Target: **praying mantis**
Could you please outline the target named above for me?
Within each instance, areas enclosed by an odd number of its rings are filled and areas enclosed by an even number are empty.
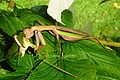
[[[63,27],[53,26],[33,26],[33,27],[25,29],[23,31],[24,36],[23,41],[23,45],[20,43],[17,37],[17,35],[14,35],[14,38],[16,42],[20,47],[20,53],[23,57],[25,53],[25,52],[28,48],[29,47],[35,48],[34,49],[35,51],[39,49],[41,46],[41,48],[45,46],[46,44],[44,39],[41,33],[43,31],[51,31],[54,36],[56,36],[56,37],[59,42],[59,37],[61,37],[65,40],[70,41],[74,41],[82,39],[89,39],[92,37],[88,37],[88,34],[84,32],[82,32],[72,29]],[[29,39],[33,36],[35,36],[36,42],[36,44],[35,45],[30,42]],[[41,45],[39,44],[39,40],[41,41]]]
[[[93,41],[98,42],[102,44],[104,44],[110,46],[114,46],[114,45],[118,47],[120,47],[120,43],[117,43],[113,42],[115,43],[103,41],[102,40],[98,40],[94,37],[90,37],[87,33],[83,32],[81,32],[77,30],[72,29],[58,26],[33,26],[30,28],[24,29],[23,32],[24,35],[23,40],[23,44],[21,44],[17,37],[17,35],[14,35],[14,38],[16,42],[20,47],[20,53],[23,57],[25,53],[25,51],[29,48],[27,47],[31,47],[35,50],[33,51],[36,51],[40,48],[44,47],[46,44],[46,43],[43,36],[41,32],[44,31],[50,31],[50,33],[52,33],[55,37],[56,35],[56,39],[58,40],[58,46],[60,46],[59,38],[62,37],[64,40],[69,41],[85,40],[89,40],[88,39]],[[32,37],[35,36],[36,42],[36,44],[34,44],[30,42],[30,38]],[[41,45],[40,43],[41,40]]]
[[[98,40],[94,37],[90,37],[87,33],[78,31],[73,29],[63,27],[53,26],[34,26],[30,28],[28,28],[23,30],[24,37],[23,38],[23,43],[21,44],[18,39],[16,34],[15,36],[14,34],[14,38],[16,42],[19,46],[20,47],[19,51],[20,50],[19,52],[21,56],[24,56],[25,52],[28,48],[28,47],[32,47],[34,50],[35,51],[36,51],[40,48],[44,47],[46,44],[46,43],[41,32],[44,31],[52,31],[49,33],[52,33],[55,37],[56,35],[56,37],[59,43],[59,39],[61,36],[64,40],[69,41],[85,40],[90,40],[98,42],[109,46],[113,46],[117,45],[115,46],[120,47],[120,43],[115,43],[109,42]],[[69,72],[56,66],[52,64],[47,61],[43,60],[44,63],[48,64],[54,68],[73,77],[76,78],[77,76],[73,74],[72,74]],[[30,38],[32,37],[35,36],[36,42],[36,44],[34,44],[30,42]],[[58,45],[61,49],[60,44],[60,43]],[[41,40],[41,44],[39,43]]]

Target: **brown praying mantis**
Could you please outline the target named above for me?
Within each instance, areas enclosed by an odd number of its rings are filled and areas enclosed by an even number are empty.
[[[16,42],[20,47],[20,53],[23,57],[25,53],[25,51],[29,48],[27,47],[31,47],[36,51],[40,48],[41,48],[46,45],[45,41],[41,32],[44,31],[51,31],[50,33],[52,32],[53,35],[56,36],[56,37],[59,42],[59,37],[61,37],[65,40],[70,41],[83,40],[87,40],[87,39],[98,42],[105,45],[112,46],[120,47],[120,43],[117,43],[113,42],[115,43],[99,40],[98,40],[94,37],[90,37],[87,33],[78,31],[73,29],[63,27],[53,26],[34,26],[30,28],[28,28],[23,30],[24,37],[23,38],[23,43],[21,44],[17,37],[17,35],[14,35],[14,38]],[[44,63],[48,64],[54,68],[73,77],[76,78],[77,76],[73,74],[72,74],[69,72],[56,66],[52,64],[47,61],[43,60]],[[36,44],[33,44],[31,41],[30,43],[30,38],[33,37],[34,35],[36,40]],[[60,43],[58,45],[61,49]],[[41,40],[41,44],[39,43]]]
[[[41,48],[46,45],[45,41],[41,33],[43,31],[51,31],[54,36],[56,36],[56,37],[59,42],[59,37],[61,37],[65,40],[69,41],[84,40],[88,40],[88,39],[93,41],[98,42],[105,45],[112,46],[117,45],[115,46],[120,47],[120,43],[115,43],[115,42],[113,43],[105,41],[99,40],[98,40],[94,37],[90,37],[87,33],[78,31],[73,29],[63,27],[53,26],[34,26],[30,28],[28,28],[23,30],[24,37],[23,38],[23,44],[20,43],[17,37],[17,35],[14,35],[14,38],[16,42],[20,47],[20,53],[23,57],[25,53],[25,51],[29,48],[27,47],[31,47],[36,51],[40,48]],[[30,40],[30,38],[33,36],[35,36],[36,42],[36,44],[31,43]],[[39,41],[41,41],[41,46],[39,42]],[[59,44],[58,45],[60,46],[60,43],[58,42]]]
[[[41,33],[43,31],[47,30],[48,31],[52,31],[52,33],[56,36],[57,40],[59,40],[59,36],[63,38],[65,40],[70,41],[74,41],[82,39],[87,39],[88,34],[83,32],[79,32],[79,31],[68,28],[61,27],[55,26],[33,26],[33,27],[23,30],[24,37],[23,40],[23,45],[21,44],[17,38],[17,35],[14,36],[14,38],[16,42],[20,47],[20,53],[23,57],[25,53],[25,52],[28,48],[29,47],[35,48],[34,49],[35,51],[39,49],[37,48],[41,48],[46,45],[45,41]],[[34,34],[36,39],[36,44],[35,45],[30,42],[29,40]],[[41,45],[39,45],[39,39],[41,41]]]

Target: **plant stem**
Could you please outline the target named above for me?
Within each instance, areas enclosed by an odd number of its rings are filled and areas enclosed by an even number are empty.
[[[62,72],[75,78],[78,77],[74,75],[58,67],[52,64],[47,61],[43,60],[43,62],[47,64],[56,69]]]
[[[99,41],[93,40],[94,41],[98,43],[98,41],[102,44],[108,46],[120,47],[120,43],[116,42],[110,42],[102,40],[97,40]]]

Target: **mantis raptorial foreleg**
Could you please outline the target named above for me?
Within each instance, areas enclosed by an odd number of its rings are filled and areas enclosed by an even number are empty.
[[[60,56],[63,56],[61,45],[60,39],[60,35],[55,31],[53,29],[53,33],[51,34],[54,34],[54,37],[55,35],[58,42],[58,46],[60,50]]]
[[[39,50],[46,45],[46,43],[41,33],[41,31],[35,31],[36,43],[36,47],[35,51],[38,50]],[[39,39],[41,42],[41,44],[39,44]]]
[[[25,52],[28,48],[29,47],[35,48],[35,45],[30,42],[28,38],[24,37],[23,36],[23,41],[22,42],[24,43],[21,44],[17,37],[17,35],[14,35],[14,38],[19,47],[20,47],[19,50],[21,56],[24,56]],[[22,46],[22,44],[23,44],[23,45]]]
[[[35,31],[35,36],[36,42],[36,46],[35,50],[37,50],[39,46],[39,40],[38,31]]]

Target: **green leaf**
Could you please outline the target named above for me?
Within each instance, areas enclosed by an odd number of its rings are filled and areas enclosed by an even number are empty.
[[[9,64],[15,71],[16,69],[16,71],[6,74],[2,76],[0,76],[0,80],[20,80],[24,79],[28,76],[29,72],[31,72],[33,67],[35,66],[34,60],[33,56],[29,54],[25,54],[25,56],[23,57],[20,56],[17,58],[12,57],[12,60],[9,60],[12,62],[9,62]]]
[[[17,71],[20,71],[21,73],[21,71],[25,73],[26,72],[30,71],[33,67],[34,65],[34,61],[33,56],[29,54],[30,55],[26,54],[24,57],[19,57],[18,60],[17,67]]]
[[[44,37],[47,44],[44,48],[43,48],[41,53],[45,53],[46,58],[43,58],[46,60],[42,62],[36,67],[35,68],[30,74],[30,76],[28,76],[28,80],[33,80],[33,79],[37,80],[41,79],[42,80],[46,80],[51,79],[56,80],[60,79],[69,80],[73,80],[73,79],[77,80],[81,79],[82,80],[88,80],[86,79],[92,80],[96,80],[96,70],[94,64],[90,61],[86,59],[78,59],[80,58],[75,56],[77,56],[77,54],[73,54],[71,57],[71,54],[67,54],[62,57],[59,56],[60,52],[58,51],[59,49],[59,47],[55,46],[52,42],[54,42],[54,39],[52,39],[52,36],[48,36],[50,34],[45,33],[44,35],[45,37]],[[52,41],[49,40],[49,38],[52,40]],[[46,34],[47,35],[47,39],[46,36]]]
[[[57,58],[58,57],[54,55],[54,56],[52,55],[51,57],[47,58],[47,60],[43,62],[37,67],[36,68],[31,74],[28,78],[27,80],[34,80],[32,79],[39,80],[49,80],[47,79],[52,80],[73,80],[73,79],[77,80],[81,79],[79,80],[88,80],[86,79],[92,80],[96,80],[95,71],[94,65],[90,62],[87,60],[74,60],[72,56],[69,56],[71,57],[65,59]],[[48,62],[49,60],[49,64]],[[62,69],[59,69],[60,68]]]
[[[2,34],[0,34],[0,47],[1,49],[4,45],[5,47],[5,42]]]
[[[61,18],[63,23],[65,24],[63,25],[69,28],[73,28],[74,24],[73,26],[73,15],[71,11],[69,10],[64,10],[61,14]]]
[[[37,14],[43,18],[45,19],[43,19],[39,18],[40,21],[44,21],[42,20],[47,19],[45,20],[43,25],[54,24],[54,26],[56,21],[47,13],[47,10],[48,6],[46,5],[41,5],[39,6],[34,6],[30,8],[32,9],[30,9],[33,13]],[[48,24],[45,24],[46,23]]]
[[[36,23],[35,22],[39,20],[40,21],[42,25],[48,25],[52,24],[50,23],[46,20],[40,16],[36,14],[35,14],[28,9],[18,9],[16,7],[13,13],[8,13],[4,11],[3,10],[0,14],[0,21],[1,19],[0,24],[0,28],[2,28],[2,30],[6,33],[11,36],[13,36],[13,35],[18,33],[18,31],[23,30],[25,28],[27,28],[32,26]]]
[[[1,76],[0,75],[0,80],[24,80],[25,79],[24,75],[25,77],[25,74],[18,72],[12,72],[5,75]]]
[[[16,69],[17,64],[18,60],[19,50],[19,46],[14,42],[10,49],[9,49],[7,54],[5,56],[9,65],[13,68]]]
[[[43,18],[45,17],[43,17],[33,10],[28,9],[24,8],[26,9],[21,9],[15,8],[14,12],[18,17],[19,15],[19,19],[26,22],[27,23],[31,26],[33,26],[35,23],[36,22],[39,20],[41,23],[39,24],[43,25],[47,25],[52,24],[50,22],[45,19]],[[40,13],[42,13],[45,11],[40,11]],[[34,10],[34,7],[33,8]],[[46,14],[44,14],[44,15],[45,15]],[[43,14],[42,14],[42,15],[43,15]]]
[[[66,55],[70,54],[68,55],[72,56],[76,54],[76,56],[74,56],[75,58],[82,59],[89,59],[89,61],[93,62],[95,65],[96,70],[98,78],[99,77],[107,77],[105,78],[109,77],[115,79],[120,79],[120,58],[117,56],[116,55],[114,52],[110,51],[106,51],[105,49],[90,41],[85,41],[85,40],[83,41],[78,41],[78,43],[74,43],[74,44],[69,42],[63,43],[63,51],[65,55]]]
[[[15,16],[13,16],[9,13],[4,12],[0,13],[0,29],[1,27],[3,31],[9,35],[12,36],[18,32],[16,31],[19,31],[25,28],[26,26],[26,24]]]
[[[0,76],[7,74],[9,71],[5,70],[1,68],[0,69]]]
[[[59,53],[58,49],[59,51],[58,43],[55,37],[55,36],[52,35],[48,32],[42,32],[44,38],[46,43],[46,45],[43,49],[42,48],[40,52],[44,52],[43,53],[47,54],[52,53],[58,51]],[[41,54],[42,53],[40,53],[40,54]],[[57,54],[57,53],[56,52],[56,54]]]
[[[33,56],[29,54],[29,55],[27,54],[24,57],[19,56],[19,53],[18,52],[17,53],[15,52],[14,55],[10,55],[10,58],[7,58],[8,61],[7,62],[9,63],[10,66],[15,70],[19,71],[24,73],[31,70],[33,67],[34,66],[34,60],[33,60]],[[9,49],[12,50],[12,49]],[[18,51],[18,50],[17,51]],[[9,53],[8,54],[9,54]]]

